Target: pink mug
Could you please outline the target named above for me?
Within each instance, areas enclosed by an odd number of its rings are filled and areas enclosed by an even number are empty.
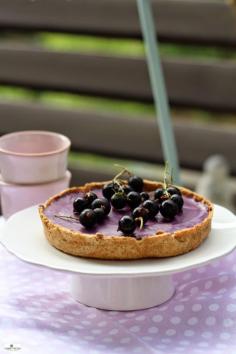
[[[3,180],[8,183],[21,184],[36,184],[50,182],[64,178],[67,168],[67,161],[68,153],[71,143],[69,139],[65,136],[57,133],[44,131],[21,131],[3,135],[0,139],[0,169]]]

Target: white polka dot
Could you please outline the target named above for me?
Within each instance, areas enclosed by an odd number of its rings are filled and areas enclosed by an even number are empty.
[[[140,327],[138,326],[132,326],[131,328],[130,326],[130,331],[134,333],[136,333],[140,331]]]
[[[142,315],[135,318],[137,321],[142,321],[146,319],[146,316],[144,315]]]
[[[167,336],[172,336],[176,334],[176,330],[174,329],[169,329],[165,332]]]
[[[91,333],[95,334],[99,334],[103,331],[100,329],[95,329],[91,331],[93,332]]]
[[[128,313],[124,315],[129,318],[136,316],[135,315],[135,313],[131,312]]]
[[[187,273],[183,275],[183,280],[187,280],[191,278],[192,277],[191,273]]]
[[[205,322],[206,322],[206,325],[211,326],[215,325],[216,321],[216,318],[212,316],[211,316],[207,317],[207,318]]]
[[[228,290],[226,288],[222,288],[216,292],[219,294],[222,294],[226,292]]]
[[[200,342],[199,341],[198,346],[203,347],[207,347],[210,345],[206,342]]]
[[[220,339],[225,340],[231,339],[229,338],[231,337],[230,333],[224,332],[223,331],[220,335]]]
[[[229,278],[228,275],[224,275],[220,277],[219,280],[220,283],[226,282]]]
[[[194,335],[194,331],[190,330],[185,330],[184,333],[185,336],[190,337]]]
[[[115,328],[113,329],[109,332],[110,335],[114,335],[118,333],[119,331],[119,330]]]
[[[210,289],[212,287],[213,283],[213,281],[211,280],[207,281],[206,280],[205,287],[204,285],[205,289]]]
[[[220,264],[220,262],[218,261],[214,261],[209,264],[214,268],[217,268]]]
[[[142,339],[146,341],[151,341],[152,339],[152,337],[147,336],[143,336]]]
[[[96,318],[96,314],[92,313],[87,316],[88,319],[92,319]]]
[[[194,304],[192,307],[192,311],[195,312],[197,312],[201,310],[202,309],[202,305],[200,304]]]
[[[199,292],[199,288],[195,286],[196,287],[191,288],[190,293],[193,295]]]
[[[224,319],[223,324],[224,327],[232,327],[234,325],[234,321],[232,319],[228,318],[226,319]]]
[[[171,318],[170,321],[172,324],[176,324],[176,325],[180,323],[181,322],[181,318],[176,316],[175,316]]]
[[[211,332],[206,331],[202,333],[202,337],[206,339],[212,338],[213,335],[212,332]]]
[[[163,320],[163,316],[161,315],[156,315],[152,317],[153,322],[157,322],[158,323],[162,321]]]
[[[91,341],[95,339],[94,338],[93,336],[85,336],[84,339],[87,340]]]
[[[235,312],[236,310],[236,304],[228,304],[227,307],[227,311],[230,312]]]
[[[107,325],[107,322],[106,321],[102,321],[98,323],[99,328],[100,327],[103,327]]]
[[[167,310],[169,308],[166,306],[160,306],[159,311],[163,311],[162,312]]]
[[[174,311],[177,312],[182,312],[184,309],[184,305],[177,305],[174,307]]]
[[[179,345],[186,346],[187,346],[191,343],[189,341],[183,340],[179,342]]]
[[[122,338],[120,341],[121,344],[125,344],[130,342],[131,338],[129,337],[124,337],[126,338]]]
[[[202,274],[200,273],[205,273],[206,272],[206,268],[205,267],[201,267],[196,269],[197,273]]]
[[[198,318],[194,317],[192,317],[188,320],[188,324],[192,326],[193,325],[197,324],[198,322]]]
[[[138,353],[143,352],[143,348],[141,347],[137,347],[133,349],[133,353]]]
[[[209,310],[212,311],[217,311],[219,309],[219,305],[215,303],[210,305],[209,306]]]
[[[159,329],[156,327],[151,327],[148,329],[148,333],[153,334],[158,333]]]

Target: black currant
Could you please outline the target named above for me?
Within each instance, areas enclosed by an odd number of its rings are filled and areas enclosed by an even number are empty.
[[[102,208],[96,208],[95,207],[94,212],[96,215],[96,219],[98,223],[102,222],[104,219],[106,215],[104,209]]]
[[[119,220],[118,227],[118,231],[122,231],[124,235],[132,235],[136,228],[136,224],[134,219],[130,216],[126,215]]]
[[[92,204],[93,201],[98,198],[96,194],[94,192],[90,191],[86,193],[84,197],[84,198],[88,203],[89,205]]]
[[[131,176],[128,181],[129,186],[135,191],[138,192],[142,192],[144,183],[143,184],[143,179],[137,176]]]
[[[181,192],[177,187],[171,186],[167,188],[167,191],[169,195],[172,195],[176,194],[181,195]]]
[[[154,193],[154,199],[160,201],[161,201],[161,200],[165,194],[165,190],[162,188],[158,188]]]
[[[127,203],[130,207],[131,208],[133,209],[140,205],[141,201],[141,195],[137,192],[134,191],[130,192],[127,196]]]
[[[134,190],[128,185],[125,185],[123,188],[123,192],[127,195],[128,194],[132,191]]]
[[[111,203],[114,208],[118,210],[122,209],[126,206],[127,200],[126,196],[125,194],[121,192],[118,192],[114,194],[111,199]]]
[[[90,228],[94,226],[97,220],[96,215],[94,211],[95,210],[90,209],[86,209],[82,211],[79,217],[79,220],[82,225],[87,228]]]
[[[150,197],[148,193],[146,192],[141,192],[140,194],[142,202],[144,202],[144,201],[149,199]]]
[[[98,198],[92,202],[91,207],[93,209],[100,208],[104,209],[105,214],[108,215],[111,209],[111,207],[109,201],[105,198]]]
[[[115,186],[113,182],[107,184],[103,187],[102,192],[103,196],[107,199],[110,200],[112,196],[115,192]]]
[[[170,199],[176,203],[178,207],[179,212],[181,211],[184,203],[184,201],[181,195],[177,194],[173,194]]]
[[[156,216],[159,211],[159,205],[157,201],[147,200],[145,202],[144,200],[143,207],[146,208],[149,212],[149,218],[152,219]]]
[[[174,218],[178,212],[178,208],[177,204],[173,201],[169,199],[164,201],[160,204],[160,212],[164,218],[171,220],[174,219]]]
[[[146,208],[142,207],[138,207],[133,210],[132,215],[134,219],[142,218],[143,219],[143,223],[147,222],[147,221],[149,218],[149,212]]]
[[[73,204],[73,208],[74,212],[79,213],[80,213],[89,206],[89,204],[87,200],[86,200],[82,197],[78,197],[74,200]]]

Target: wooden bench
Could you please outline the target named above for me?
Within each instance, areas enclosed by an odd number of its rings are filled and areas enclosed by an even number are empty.
[[[13,45],[5,42],[0,45],[0,85],[30,88],[36,91],[48,90],[75,93],[92,96],[152,103],[152,97],[145,59],[136,57],[71,53],[46,50],[33,45]],[[1,101],[0,102],[0,114],[1,118],[0,133],[29,129],[44,129],[64,133],[71,139],[74,150],[101,155],[163,164],[163,158],[158,129],[155,119],[147,119],[140,116],[131,118],[122,114],[99,113],[93,111],[58,109],[36,102],[23,103]],[[13,0],[0,0],[0,27],[2,31],[22,31],[30,36],[33,31],[64,32],[113,38],[141,38],[141,36],[135,0],[80,0],[74,1],[56,0],[39,1]],[[220,1],[178,0],[154,0],[153,4],[158,35],[161,42],[224,47],[231,51],[236,49],[236,10],[226,3]],[[208,60],[176,59],[165,57],[163,63],[169,98],[172,107],[187,107],[236,113],[236,62],[232,60]],[[232,174],[236,174],[235,144],[236,140],[236,129],[219,126],[210,127],[207,125],[184,120],[173,122],[181,166],[188,169],[201,170],[203,161],[210,155],[216,153],[225,155],[230,163]],[[73,170],[74,179],[73,183],[109,177],[113,171],[84,166]]]

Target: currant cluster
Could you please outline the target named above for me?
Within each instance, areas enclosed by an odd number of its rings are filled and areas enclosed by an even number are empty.
[[[172,186],[167,188],[161,188],[157,189],[154,193],[154,198],[155,199],[151,200],[149,194],[145,192],[140,193],[139,198],[139,205],[133,210],[131,215],[126,215],[122,217],[119,221],[118,230],[122,231],[126,235],[132,235],[136,228],[139,226],[142,228],[149,219],[154,219],[158,212],[166,219],[169,221],[173,220],[176,215],[182,211],[184,201],[180,190],[176,187]]]
[[[105,198],[98,198],[98,196],[93,192],[88,192],[82,197],[78,197],[74,200],[73,205],[74,212],[75,214],[79,214],[79,220],[82,225],[87,228],[91,228],[92,227],[97,223],[99,223],[103,221],[105,217],[110,213],[111,207],[109,201]]]
[[[84,227],[89,228],[93,227],[97,223],[102,222],[109,213],[112,205],[114,210],[121,210],[125,208],[129,210],[129,215],[125,215],[119,220],[118,229],[120,231],[125,235],[132,235],[137,227],[143,228],[148,220],[153,220],[159,212],[165,219],[169,221],[173,220],[176,215],[182,211],[184,201],[180,191],[177,187],[167,184],[164,179],[164,187],[157,189],[154,193],[150,194],[144,191],[143,190],[144,183],[142,178],[129,174],[129,177],[126,182],[119,178],[126,170],[124,170],[119,174],[109,183],[104,186],[102,190],[103,198],[99,198],[94,192],[88,192],[83,197],[79,197],[74,200],[73,205],[74,213],[79,216],[79,221]]]

